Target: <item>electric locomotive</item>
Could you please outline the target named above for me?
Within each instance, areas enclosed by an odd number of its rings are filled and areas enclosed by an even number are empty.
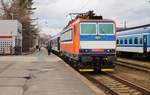
[[[78,14],[75,19],[70,21],[68,25],[61,31],[60,38],[60,49],[59,54],[60,52],[61,57],[68,61],[68,63],[72,65],[75,68],[80,71],[92,71],[96,70],[103,71],[113,71],[113,69],[115,65],[114,63],[116,59],[116,29],[115,22],[111,20],[103,19],[103,17],[101,16],[96,16],[94,12],[92,11],[88,11],[90,12]]]

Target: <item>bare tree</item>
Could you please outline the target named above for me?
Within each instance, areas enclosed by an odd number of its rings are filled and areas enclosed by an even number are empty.
[[[0,8],[4,13],[5,14],[1,16],[3,16],[3,19],[7,19],[11,18],[10,10],[11,12],[10,8],[11,10],[9,3],[8,2],[4,2],[4,0],[2,0],[0,1],[1,3],[1,8]]]

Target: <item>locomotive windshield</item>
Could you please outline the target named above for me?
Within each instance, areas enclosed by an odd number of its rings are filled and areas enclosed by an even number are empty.
[[[96,34],[100,35],[103,34],[101,35],[105,34],[103,35],[110,34],[114,34],[114,30],[113,26],[114,28],[113,23],[81,23],[80,26],[80,31],[81,35],[98,35]]]
[[[81,34],[91,34],[89,35],[93,34],[92,35],[95,34],[96,34],[96,24],[94,23],[82,23],[80,29],[81,27],[80,31],[81,29]]]
[[[103,23],[105,24],[100,24],[98,25],[99,29],[99,31],[98,29],[99,34],[113,34],[113,24]]]

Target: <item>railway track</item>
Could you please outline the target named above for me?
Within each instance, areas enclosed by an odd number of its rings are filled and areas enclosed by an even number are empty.
[[[84,74],[85,76],[86,77],[94,83],[99,87],[104,90],[107,94],[114,95],[150,95],[150,90],[144,88],[128,81],[124,79],[118,77],[112,74],[108,73],[103,73],[105,74]]]
[[[127,67],[133,69],[139,70],[145,72],[150,73],[150,68],[145,66],[135,64],[127,63],[129,62],[119,61],[119,59],[116,63],[118,64],[116,65]]]

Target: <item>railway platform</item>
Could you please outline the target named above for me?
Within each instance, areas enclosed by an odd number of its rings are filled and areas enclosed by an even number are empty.
[[[1,69],[0,76],[0,95],[105,95],[103,91],[102,91],[89,81],[65,63],[59,58],[53,54],[52,53],[49,57],[46,50],[47,49],[42,48],[41,51],[37,51],[34,53],[30,55],[22,56],[12,56],[14,57],[8,56],[2,57],[0,58],[0,62],[4,64],[9,63],[8,65],[1,65],[3,69],[0,68]],[[8,59],[10,60],[5,60]]]

